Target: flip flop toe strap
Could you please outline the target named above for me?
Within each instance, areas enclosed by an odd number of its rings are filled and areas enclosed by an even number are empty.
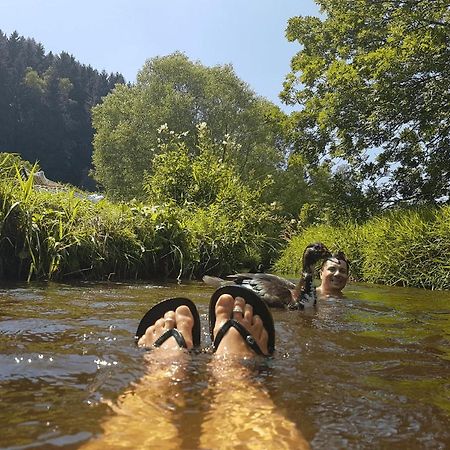
[[[187,350],[187,345],[185,340],[182,334],[175,328],[171,329],[169,329],[162,334],[153,344],[153,347],[159,347],[171,337],[174,337],[177,343],[181,348],[186,348]]]
[[[234,319],[229,319],[220,329],[217,334],[214,340],[213,346],[215,351],[220,344],[223,338],[230,328],[235,328],[241,335],[246,343],[255,353],[259,355],[266,356],[262,351],[256,341],[253,337],[243,325]]]

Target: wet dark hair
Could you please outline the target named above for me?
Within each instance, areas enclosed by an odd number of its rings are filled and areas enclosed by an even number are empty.
[[[346,263],[347,267],[347,272],[351,271],[350,270],[350,263],[348,259],[346,257],[344,252],[340,251],[333,253],[332,255],[324,260],[322,264],[321,269],[322,270],[326,262],[330,260],[331,261],[336,259],[340,261],[344,261]]]

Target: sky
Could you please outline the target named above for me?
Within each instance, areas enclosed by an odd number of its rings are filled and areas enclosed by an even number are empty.
[[[90,65],[99,71],[120,72],[128,82],[134,82],[138,72],[148,58],[167,55],[176,51],[183,51],[190,59],[208,66],[231,63],[239,77],[250,85],[255,92],[287,110],[278,97],[284,79],[290,69],[290,60],[300,48],[299,43],[291,43],[284,37],[288,18],[300,15],[319,15],[318,7],[313,0],[128,0],[0,0],[0,30],[9,36],[13,31],[42,44],[47,52],[51,51],[56,54],[65,51],[71,54],[82,64]]]

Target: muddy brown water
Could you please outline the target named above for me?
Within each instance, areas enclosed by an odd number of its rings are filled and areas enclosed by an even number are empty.
[[[300,428],[313,449],[450,449],[450,293],[352,284],[346,288],[346,300],[329,299],[321,302],[318,309],[309,313],[273,311],[276,325],[276,353],[259,374],[277,408]],[[0,447],[11,449],[46,448],[76,448],[102,432],[101,423],[114,413],[109,405],[144,374],[143,351],[135,347],[133,337],[139,320],[151,305],[164,298],[185,295],[197,303],[202,319],[204,344],[208,344],[207,309],[212,289],[201,284],[97,284],[41,284],[0,286]],[[209,406],[206,391],[207,376],[202,374],[208,355],[196,355],[193,361],[194,381],[185,387],[189,400],[185,408],[183,428],[186,448],[195,448],[202,418]],[[235,442],[235,447],[245,448],[245,442]]]

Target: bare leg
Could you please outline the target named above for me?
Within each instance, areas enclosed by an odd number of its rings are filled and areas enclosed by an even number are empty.
[[[294,424],[278,412],[268,393],[261,384],[254,379],[251,369],[243,364],[243,360],[256,357],[235,328],[230,328],[220,343],[211,363],[211,371],[213,375],[213,385],[210,389],[213,397],[212,406],[203,423],[199,448],[230,449],[242,446],[249,449],[273,448],[280,449],[309,449],[309,445]],[[268,335],[259,316],[253,316],[253,309],[240,297],[233,298],[229,295],[222,295],[216,303],[216,323],[214,329],[214,336],[231,316],[249,330],[263,352],[267,354]],[[244,311],[244,314],[232,311],[236,306]]]
[[[82,448],[87,449],[143,448],[174,449],[181,448],[182,441],[174,421],[174,409],[167,406],[184,406],[184,399],[178,382],[184,378],[186,373],[186,364],[189,360],[188,352],[180,347],[172,336],[159,347],[154,349],[146,355],[148,366],[148,372],[139,382],[132,391],[127,392],[120,397],[117,403],[113,408],[116,414],[106,420],[103,426],[104,434],[98,439],[88,443]],[[139,345],[149,347],[168,329],[177,328],[185,339],[188,349],[192,348],[192,330],[194,322],[191,312],[187,306],[180,306],[174,311],[168,312],[152,326],[148,328],[145,334],[139,341]]]

